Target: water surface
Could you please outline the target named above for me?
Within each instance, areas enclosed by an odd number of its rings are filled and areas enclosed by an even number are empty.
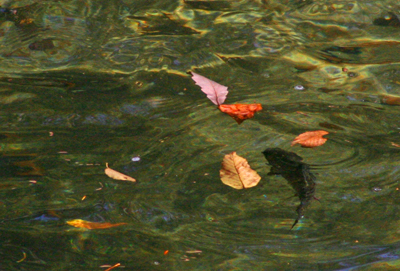
[[[400,266],[399,204],[400,114],[400,69],[399,60],[400,4],[396,1],[270,1],[256,0],[224,1],[166,0],[162,1],[134,0],[106,1],[25,1],[1,1],[0,20],[0,144],[2,155],[0,159],[0,270],[104,270],[118,262],[122,265],[113,270],[395,270]],[[290,231],[299,201],[284,177],[268,175],[270,169],[261,152],[276,147],[299,154],[317,177],[316,196],[321,202],[312,202],[304,218]],[[229,87],[228,103],[262,103],[263,110],[240,125],[217,109],[191,80],[188,71],[194,71]],[[224,155],[233,151],[246,158],[263,179],[258,186],[245,190],[234,190],[220,182],[219,171]],[[311,149],[289,145],[298,134],[316,130],[329,131],[328,140],[323,146]],[[97,222],[128,223],[119,227],[89,230],[71,227],[67,222],[76,219]],[[105,164],[137,179],[137,183],[112,180],[104,174]]]

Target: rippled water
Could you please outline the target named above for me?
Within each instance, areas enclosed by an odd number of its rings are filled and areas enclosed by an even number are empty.
[[[265,0],[213,1],[203,0],[37,1],[1,1],[0,20],[0,145],[2,153],[0,160],[0,270],[104,270],[118,263],[114,270],[396,270],[400,268],[399,172],[400,148],[400,38],[400,3],[396,0],[379,1],[371,0],[355,1]],[[261,153],[264,149],[276,147],[299,154],[317,177],[316,196],[321,202],[313,201],[300,223],[290,232],[299,202],[287,181],[279,175],[268,175],[270,169]],[[187,75],[189,69],[230,87],[227,103],[261,103],[264,109],[240,125],[228,116],[219,112]],[[224,155],[233,151],[246,158],[263,179],[257,187],[244,190],[234,190],[220,182],[219,171]],[[323,146],[309,149],[289,145],[299,133],[321,129],[329,131],[328,140]],[[76,219],[97,222],[128,223],[114,228],[86,230],[72,227],[67,222]],[[137,184],[114,180],[104,174],[105,164],[137,179]]]

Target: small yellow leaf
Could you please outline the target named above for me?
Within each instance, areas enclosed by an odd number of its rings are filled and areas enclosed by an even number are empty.
[[[91,222],[79,219],[73,219],[75,220],[67,221],[67,224],[69,224],[69,225],[80,228],[93,229],[103,229],[108,228],[115,227],[127,224],[128,223],[118,223],[114,224],[106,222]]]
[[[135,179],[131,177],[121,173],[108,167],[108,163],[106,163],[106,165],[105,174],[111,178],[116,179],[114,180],[118,180],[129,181],[136,182],[136,180]]]
[[[222,163],[222,167],[220,171],[220,178],[223,183],[236,189],[240,189],[253,187],[257,185],[261,178],[257,173],[257,172],[251,169],[246,159],[237,155],[235,151],[231,153],[226,155],[225,156]]]

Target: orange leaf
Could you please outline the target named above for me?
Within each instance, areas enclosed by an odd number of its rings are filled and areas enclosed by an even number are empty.
[[[230,105],[222,104],[223,105],[219,105],[219,110],[229,115],[233,118],[240,124],[245,120],[253,117],[255,112],[262,110],[262,108],[261,104],[234,104]]]
[[[393,142],[391,142],[392,145],[396,147],[400,147],[400,145]]]
[[[129,181],[136,182],[136,180],[135,179],[131,177],[121,173],[108,167],[108,163],[106,163],[106,165],[105,174],[111,178],[116,179],[114,180],[118,180]]]
[[[109,271],[121,265],[122,264],[119,263],[115,264],[116,265],[110,267],[105,270],[105,271]]]
[[[79,219],[74,219],[76,220],[67,221],[67,225],[68,224],[72,226],[80,228],[93,229],[102,229],[114,227],[127,224],[128,223],[118,223],[114,224],[106,222],[102,223],[103,222],[91,222]]]
[[[330,134],[328,132],[321,130],[317,130],[319,131],[312,131],[303,133],[296,137],[294,141],[292,142],[291,146],[293,146],[298,143],[299,144],[303,147],[313,148],[314,147],[322,145],[327,141],[327,139],[322,137],[324,135]]]
[[[261,178],[257,173],[257,172],[251,169],[246,159],[237,155],[235,151],[231,153],[226,155],[225,156],[222,163],[222,167],[220,171],[220,178],[223,183],[236,189],[240,189],[253,187],[257,185]]]

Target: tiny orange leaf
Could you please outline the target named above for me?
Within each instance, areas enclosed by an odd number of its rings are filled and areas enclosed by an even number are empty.
[[[223,183],[236,189],[240,189],[253,187],[257,185],[261,178],[257,173],[257,172],[251,169],[246,159],[237,155],[235,151],[231,153],[226,155],[225,156],[222,163],[222,167],[220,171],[220,178]]]
[[[399,147],[400,147],[400,145],[393,142],[391,142],[392,146]]]
[[[255,112],[262,110],[262,108],[261,104],[233,104],[229,105],[224,104],[220,105],[219,106],[220,111],[225,113],[229,115],[234,119],[236,120],[238,124],[240,124],[245,120],[253,117]]]
[[[118,223],[114,224],[106,222],[91,222],[79,219],[73,219],[75,220],[67,221],[67,224],[69,224],[69,225],[80,228],[93,229],[103,229],[108,228],[115,227],[127,224],[128,223]]]
[[[328,132],[321,130],[317,130],[319,131],[312,131],[303,133],[296,137],[294,141],[291,144],[291,146],[294,146],[295,144],[299,144],[303,147],[311,148],[322,145],[327,141],[327,139],[322,137],[324,135],[330,134]]]
[[[106,163],[106,165],[105,174],[111,178],[116,179],[114,180],[118,180],[129,181],[136,182],[136,180],[135,179],[131,177],[121,173],[108,167],[108,163]]]
[[[122,264],[118,263],[106,269],[105,271],[110,271],[115,268],[121,265]]]

